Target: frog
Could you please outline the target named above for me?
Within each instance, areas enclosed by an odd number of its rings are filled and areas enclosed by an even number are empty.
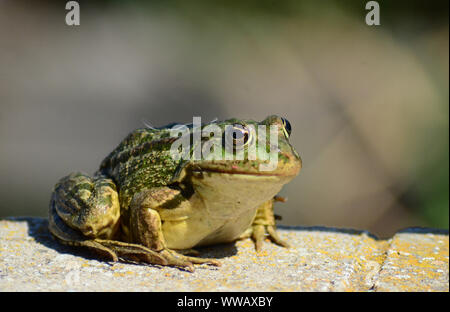
[[[266,140],[261,143],[249,129],[261,126],[277,129],[276,166],[271,170],[261,170],[261,165],[268,162],[267,157],[221,158],[173,157],[173,145],[179,137],[173,135],[174,124],[158,128],[145,127],[134,130],[102,161],[98,170],[92,176],[80,171],[71,173],[58,181],[52,191],[48,214],[49,222],[48,228],[53,237],[62,244],[90,249],[112,261],[128,261],[159,266],[169,266],[192,272],[197,265],[221,266],[221,262],[213,258],[203,258],[198,251],[199,247],[224,244],[250,238],[254,241],[256,252],[260,253],[266,240],[288,249],[289,245],[276,231],[276,216],[273,208],[276,201],[285,201],[278,194],[282,187],[297,176],[302,166],[301,158],[289,141],[292,129],[288,120],[272,114],[260,122],[248,119],[230,119],[201,124],[201,129],[213,124],[222,129],[230,125],[234,127],[231,146],[237,142],[246,150],[254,143],[269,151],[273,144]],[[222,144],[219,151],[223,155],[237,151]],[[187,135],[191,137],[200,128],[187,125]],[[200,144],[208,138],[202,138]]]

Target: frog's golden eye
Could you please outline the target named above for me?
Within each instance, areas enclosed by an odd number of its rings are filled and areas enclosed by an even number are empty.
[[[283,131],[284,131],[287,138],[291,135],[291,125],[288,120],[282,117],[281,118],[283,122]]]
[[[234,124],[232,133],[233,141],[233,145],[236,146],[244,146],[248,144],[251,140],[251,135],[250,131],[241,125],[235,125]]]
[[[239,150],[244,147],[248,145],[252,140],[252,136],[250,131],[244,126],[239,124],[235,124],[226,128],[224,136],[224,141],[225,145],[230,151],[235,150]]]

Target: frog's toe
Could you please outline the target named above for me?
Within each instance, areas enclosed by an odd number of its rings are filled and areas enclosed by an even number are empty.
[[[258,252],[262,251],[263,247],[264,239],[268,236],[272,242],[280,246],[284,247],[289,248],[289,244],[280,238],[277,232],[276,231],[275,226],[269,225],[254,225],[252,228],[252,239],[254,240],[255,244],[255,248],[257,252]]]
[[[160,255],[167,261],[166,265],[179,267],[186,270],[190,272],[194,272],[194,264],[205,264],[217,266],[220,266],[220,262],[216,260],[207,258],[202,258],[187,256],[181,254],[175,251],[167,249],[165,249],[160,252]]]
[[[134,244],[117,241],[109,240],[96,239],[91,242],[103,247],[105,249],[111,250],[116,257],[120,257],[126,259],[135,259],[149,263],[154,264],[166,265],[166,259],[160,255],[157,251],[152,250],[144,246],[138,244]]]
[[[218,261],[214,259],[208,258],[202,258],[196,257],[184,256],[187,260],[195,264],[206,264],[214,266],[221,266],[221,263]]]
[[[267,232],[270,238],[274,243],[283,247],[288,248],[290,247],[288,243],[281,239],[276,231],[275,227],[273,226],[267,226]]]
[[[265,235],[266,233],[265,232],[264,225],[255,225],[254,227],[253,225],[252,238],[255,243],[255,248],[257,252],[260,252],[262,250],[262,246],[264,241]]]
[[[106,247],[99,243],[93,240],[87,240],[82,242],[82,245],[87,247],[93,250],[98,254],[105,257],[110,259],[112,262],[116,262],[120,260],[118,256],[114,251],[107,247]]]

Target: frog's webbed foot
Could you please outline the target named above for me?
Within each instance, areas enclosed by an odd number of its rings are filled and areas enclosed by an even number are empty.
[[[134,260],[146,262],[154,264],[167,265],[166,259],[158,252],[141,245],[122,242],[120,241],[109,240],[95,239],[96,240],[87,241],[83,244],[87,247],[89,247],[100,253],[106,253],[110,256],[112,261],[116,262],[121,258],[130,260]]]
[[[273,210],[273,203],[276,201],[285,202],[284,198],[277,196],[276,195],[273,199],[266,202],[259,207],[252,225],[247,231],[242,234],[241,238],[245,238],[250,237],[254,240],[255,244],[255,248],[257,252],[262,250],[263,243],[265,238],[268,237],[274,243],[280,246],[288,248],[289,244],[282,239],[281,239],[276,230],[275,220],[277,216],[274,215]]]

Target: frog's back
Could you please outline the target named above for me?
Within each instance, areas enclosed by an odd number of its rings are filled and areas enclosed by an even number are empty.
[[[128,207],[134,194],[146,188],[157,186],[167,185],[171,180],[178,164],[170,155],[170,147],[175,138],[170,137],[170,132],[168,128],[154,129],[148,129],[144,128],[135,130],[128,135],[103,161],[100,166],[99,173],[113,179],[118,189],[121,208]]]

